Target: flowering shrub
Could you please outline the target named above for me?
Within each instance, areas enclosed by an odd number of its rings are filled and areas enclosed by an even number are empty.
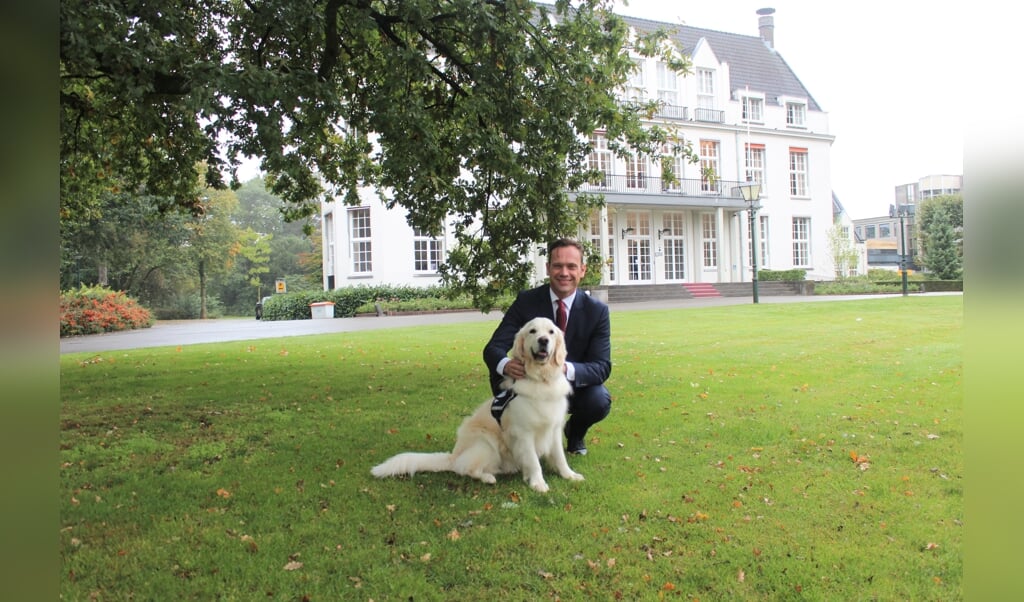
[[[60,310],[61,312],[60,337],[108,332],[150,327],[153,321],[150,311],[122,292],[98,286],[92,287],[83,286],[77,289],[66,291],[61,294]]]

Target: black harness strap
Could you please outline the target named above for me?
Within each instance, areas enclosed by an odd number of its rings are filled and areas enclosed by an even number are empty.
[[[518,395],[512,390],[504,390],[496,395],[492,401],[491,406],[491,413],[500,426],[501,421],[501,417],[509,402]]]

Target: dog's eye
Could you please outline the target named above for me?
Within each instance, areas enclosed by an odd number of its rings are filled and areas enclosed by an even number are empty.
[[[532,329],[528,332],[530,332],[530,334],[536,334],[536,329]]]

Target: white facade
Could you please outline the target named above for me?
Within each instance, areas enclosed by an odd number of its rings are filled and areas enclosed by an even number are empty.
[[[636,59],[642,67],[621,95],[624,101],[635,98],[662,100],[664,106],[651,122],[676,129],[677,137],[691,143],[704,164],[713,166],[719,181],[701,179],[700,165],[676,163],[674,177],[663,177],[662,168],[643,156],[623,160],[604,150],[603,131],[594,132],[591,164],[606,173],[605,181],[588,189],[605,194],[606,207],[580,228],[579,239],[593,241],[604,257],[602,285],[750,282],[749,214],[736,186],[750,178],[762,183],[758,224],[759,269],[806,269],[808,279],[829,280],[835,276],[826,236],[833,223],[830,153],[833,138],[828,132],[828,119],[770,45],[758,38],[678,26],[677,42],[692,56],[693,75],[676,77],[655,59]],[[334,288],[364,283],[427,285],[440,282],[430,263],[450,248],[452,240],[416,239],[401,210],[388,210],[371,190],[365,190],[359,208],[324,202],[324,286]],[[786,69],[786,78],[765,80],[766,62]],[[665,25],[642,20],[627,19],[636,28]],[[544,277],[543,258],[535,257],[538,282]],[[753,54],[752,64],[731,64],[723,56],[733,56],[733,63]]]

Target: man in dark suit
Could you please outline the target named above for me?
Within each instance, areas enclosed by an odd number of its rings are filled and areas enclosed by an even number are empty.
[[[507,357],[518,331],[528,321],[537,317],[546,317],[559,324],[561,303],[565,321],[564,331],[567,351],[566,375],[574,389],[569,399],[569,418],[565,427],[568,453],[586,455],[585,435],[590,427],[607,416],[611,407],[610,393],[604,385],[611,371],[609,307],[577,289],[586,272],[583,247],[575,240],[561,238],[549,243],[547,269],[550,283],[520,293],[505,314],[482,352],[489,371],[492,391],[497,395],[504,377],[521,378],[525,375],[522,362]]]

